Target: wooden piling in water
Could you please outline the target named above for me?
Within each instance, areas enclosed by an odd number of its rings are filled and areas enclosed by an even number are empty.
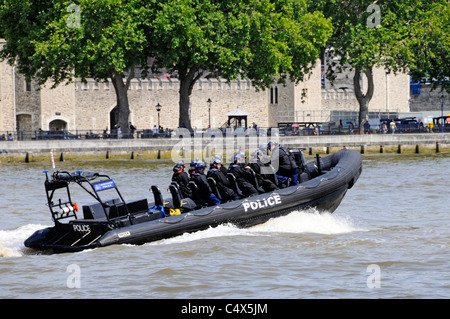
[[[397,153],[400,154],[402,153],[402,145],[400,144],[398,144]]]
[[[419,144],[416,144],[415,151],[416,154],[420,153]]]
[[[439,153],[440,151],[440,143],[438,142],[436,142],[436,153]]]

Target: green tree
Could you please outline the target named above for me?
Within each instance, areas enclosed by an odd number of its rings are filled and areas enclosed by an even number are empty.
[[[442,1],[433,1],[429,10],[421,12],[421,19],[413,22],[412,29],[415,30],[415,35],[411,45],[413,55],[417,57],[411,67],[411,73],[416,80],[425,81],[431,81],[434,89],[439,87],[450,93],[450,3],[444,0]]]
[[[257,89],[265,89],[277,81],[282,83],[288,78],[296,82],[301,81],[311,70],[320,54],[321,49],[331,34],[331,23],[319,12],[308,12],[306,2],[302,0],[169,0],[163,2],[146,0],[149,18],[146,30],[147,39],[153,44],[148,55],[156,58],[153,69],[165,69],[170,73],[177,73],[180,81],[179,99],[179,124],[191,128],[189,117],[189,98],[196,81],[210,72],[218,72],[226,79],[231,80],[240,76],[249,78]]]
[[[12,64],[17,63],[19,71],[29,78],[35,78],[41,86],[48,80],[53,80],[53,88],[62,83],[72,81],[75,76],[84,79],[90,77],[100,80],[111,78],[117,97],[118,123],[126,132],[130,113],[127,91],[131,80],[134,76],[135,66],[146,62],[145,49],[147,43],[142,30],[143,17],[137,0],[83,0],[75,1],[54,0],[50,1],[36,0],[1,0],[0,15],[0,26],[7,41],[6,45],[0,54],[1,58],[6,59]]]
[[[417,43],[416,39],[419,30],[415,29],[413,25],[420,25],[422,13],[430,10],[433,1],[420,1],[402,0],[398,1],[346,0],[311,0],[309,3],[312,8],[323,11],[326,17],[332,18],[334,32],[327,44],[327,53],[330,59],[327,70],[327,78],[332,81],[335,77],[336,73],[345,70],[354,70],[353,82],[355,95],[360,107],[359,114],[359,121],[360,129],[368,116],[368,106],[374,92],[373,67],[383,67],[388,72],[404,72],[408,73],[418,60],[424,58],[415,54],[412,49],[412,44]],[[364,93],[360,85],[362,73],[367,77],[367,89]],[[339,59],[339,63],[334,62]]]

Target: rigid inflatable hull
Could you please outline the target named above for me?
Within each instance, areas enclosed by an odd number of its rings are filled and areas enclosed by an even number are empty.
[[[270,219],[288,214],[293,211],[315,208],[319,211],[325,211],[331,213],[338,207],[348,189],[352,187],[360,175],[362,168],[362,159],[358,151],[344,149],[336,153],[321,159],[321,168],[328,171],[324,174],[298,185],[236,201],[225,203],[218,206],[204,208],[179,215],[162,218],[133,225],[112,229],[108,229],[106,225],[96,227],[103,227],[103,234],[93,242],[86,245],[72,245],[68,246],[51,244],[49,237],[57,236],[54,228],[49,228],[29,238],[25,244],[28,247],[40,249],[52,249],[56,252],[71,252],[91,248],[107,246],[115,244],[140,244],[172,237],[188,232],[194,232],[227,223],[233,224],[239,227],[249,227],[266,222]],[[314,162],[307,164],[312,169],[316,169]],[[96,221],[89,221],[88,225],[93,225]],[[77,224],[83,223],[82,219]]]

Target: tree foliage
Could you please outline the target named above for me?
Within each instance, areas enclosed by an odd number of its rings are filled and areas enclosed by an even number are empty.
[[[0,24],[7,42],[0,55],[12,64],[17,62],[18,70],[29,78],[33,77],[41,85],[52,79],[54,87],[62,83],[72,81],[75,76],[84,79],[91,77],[100,80],[111,79],[117,95],[117,107],[119,114],[119,123],[125,131],[128,123],[129,109],[127,91],[135,66],[146,62],[145,49],[147,42],[142,30],[143,16],[137,1],[105,0],[80,0],[75,2],[62,0],[43,1],[39,0],[1,0]]]
[[[443,67],[448,59],[448,53],[445,61],[445,47],[437,45],[436,39],[443,40],[443,30],[439,29],[447,22],[448,31],[448,18],[437,18],[432,11],[436,3],[441,3],[441,8],[444,0],[431,1],[413,0],[387,1],[357,0],[310,0],[309,5],[314,9],[323,11],[326,17],[332,18],[334,32],[327,44],[327,53],[330,58],[327,70],[327,78],[333,81],[337,72],[341,72],[345,70],[355,70],[355,75],[353,79],[355,94],[360,106],[359,124],[362,125],[368,116],[368,106],[374,92],[373,73],[373,67],[382,67],[388,72],[402,72],[409,73],[412,69],[423,70],[434,70],[438,73],[443,71]],[[364,93],[360,85],[362,72],[367,76],[368,89]],[[420,53],[420,49],[427,50],[428,55]],[[439,62],[432,60],[433,55],[438,58]],[[436,17],[434,21],[426,16]],[[444,42],[448,43],[448,36]],[[425,28],[430,32],[424,32]]]
[[[125,0],[0,0],[0,33],[7,41],[0,57],[17,66],[20,72],[42,84],[51,79],[56,85],[79,77],[83,79],[91,77],[101,80],[112,79],[116,91],[120,125],[126,127],[129,114],[127,90],[136,65],[147,67],[147,57],[155,57],[154,70],[165,69],[170,73],[178,74],[180,81],[180,111],[179,124],[191,127],[188,121],[189,97],[197,80],[213,71],[230,80],[240,77],[249,78],[257,89],[269,88],[275,81],[283,83],[288,79],[295,82],[305,80],[326,44],[330,62],[327,77],[332,80],[336,73],[348,68],[355,70],[354,84],[356,96],[360,105],[360,125],[366,117],[373,92],[372,69],[380,66],[391,72],[411,72],[418,78],[426,77],[449,90],[449,42],[450,10],[447,0],[402,0],[398,1],[344,0]],[[368,77],[368,88],[364,93],[359,85],[362,72]],[[335,64],[337,58],[341,63]]]
[[[435,3],[431,3],[429,9],[421,12],[421,19],[415,22],[412,27],[415,31],[416,35],[411,44],[412,53],[417,57],[411,67],[411,73],[415,79],[423,82],[430,81],[435,89],[439,87],[450,93],[450,3],[446,1],[438,1]]]
[[[179,124],[191,128],[188,121],[189,97],[196,81],[210,72],[219,72],[225,79],[232,80],[239,76],[251,79],[254,86],[260,89],[268,88],[275,81],[283,82],[288,78],[298,82],[308,74],[314,65],[322,48],[331,34],[331,23],[319,12],[308,12],[305,0],[243,0],[169,0],[164,2],[154,1],[147,1],[149,10],[148,14],[151,18],[146,33],[152,44],[151,56],[157,57],[153,69],[165,68],[169,73],[177,73],[180,81],[180,113]]]

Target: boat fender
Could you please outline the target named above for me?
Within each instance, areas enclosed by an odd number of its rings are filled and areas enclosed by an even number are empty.
[[[179,210],[178,208],[174,209],[170,208],[170,216],[179,215],[181,214],[180,208]]]

